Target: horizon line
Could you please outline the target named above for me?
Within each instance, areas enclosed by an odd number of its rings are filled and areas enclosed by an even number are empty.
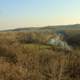
[[[59,26],[63,26],[74,25],[80,25],[80,23],[74,23],[72,24],[61,24],[51,25],[39,26],[28,26],[18,27],[12,28],[12,26],[7,28],[5,27],[4,29],[0,29],[0,31],[5,30],[11,30],[18,29],[31,28],[42,28],[46,27],[50,27],[54,26],[52,27],[57,26],[55,27]]]

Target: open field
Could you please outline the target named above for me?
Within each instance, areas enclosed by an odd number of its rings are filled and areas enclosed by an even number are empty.
[[[0,80],[80,80],[80,48],[79,46],[76,48],[71,52],[66,51],[58,49],[53,46],[47,45],[45,44],[50,35],[51,37],[52,35],[52,33],[44,35],[46,36],[37,33],[36,35],[32,33],[20,32],[1,32],[0,35]],[[29,40],[28,38],[27,43],[26,41],[24,37],[28,36]],[[36,39],[36,43],[34,40],[31,40],[31,37],[33,37],[33,39]],[[34,43],[31,42],[33,41]]]

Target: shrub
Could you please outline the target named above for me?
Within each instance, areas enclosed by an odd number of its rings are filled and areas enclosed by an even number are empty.
[[[4,48],[0,47],[0,57],[4,57],[7,61],[14,63],[18,62],[17,61],[17,57],[15,53],[11,52]]]

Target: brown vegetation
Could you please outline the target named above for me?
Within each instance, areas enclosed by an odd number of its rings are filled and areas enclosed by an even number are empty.
[[[61,50],[55,50],[54,47],[42,44],[39,44],[39,39],[41,43],[46,43],[46,39],[52,34],[49,34],[44,37],[44,35],[38,34],[32,34],[31,36],[31,33],[21,32],[20,33],[16,32],[15,33],[11,32],[8,33],[4,32],[5,33],[0,33],[0,80],[80,80],[80,49],[73,50],[72,52],[68,52]],[[24,42],[27,41],[22,37],[28,37],[27,39],[34,41],[36,38],[38,42],[38,45],[35,41],[36,44],[29,42]],[[30,38],[29,38],[29,34],[30,36]],[[27,34],[28,36],[26,36]]]

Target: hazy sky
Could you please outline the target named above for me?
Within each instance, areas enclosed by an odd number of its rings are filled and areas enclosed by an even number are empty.
[[[0,29],[13,28],[18,27],[22,27],[37,26],[41,26],[54,25],[71,24],[80,23],[80,0],[0,0]]]

